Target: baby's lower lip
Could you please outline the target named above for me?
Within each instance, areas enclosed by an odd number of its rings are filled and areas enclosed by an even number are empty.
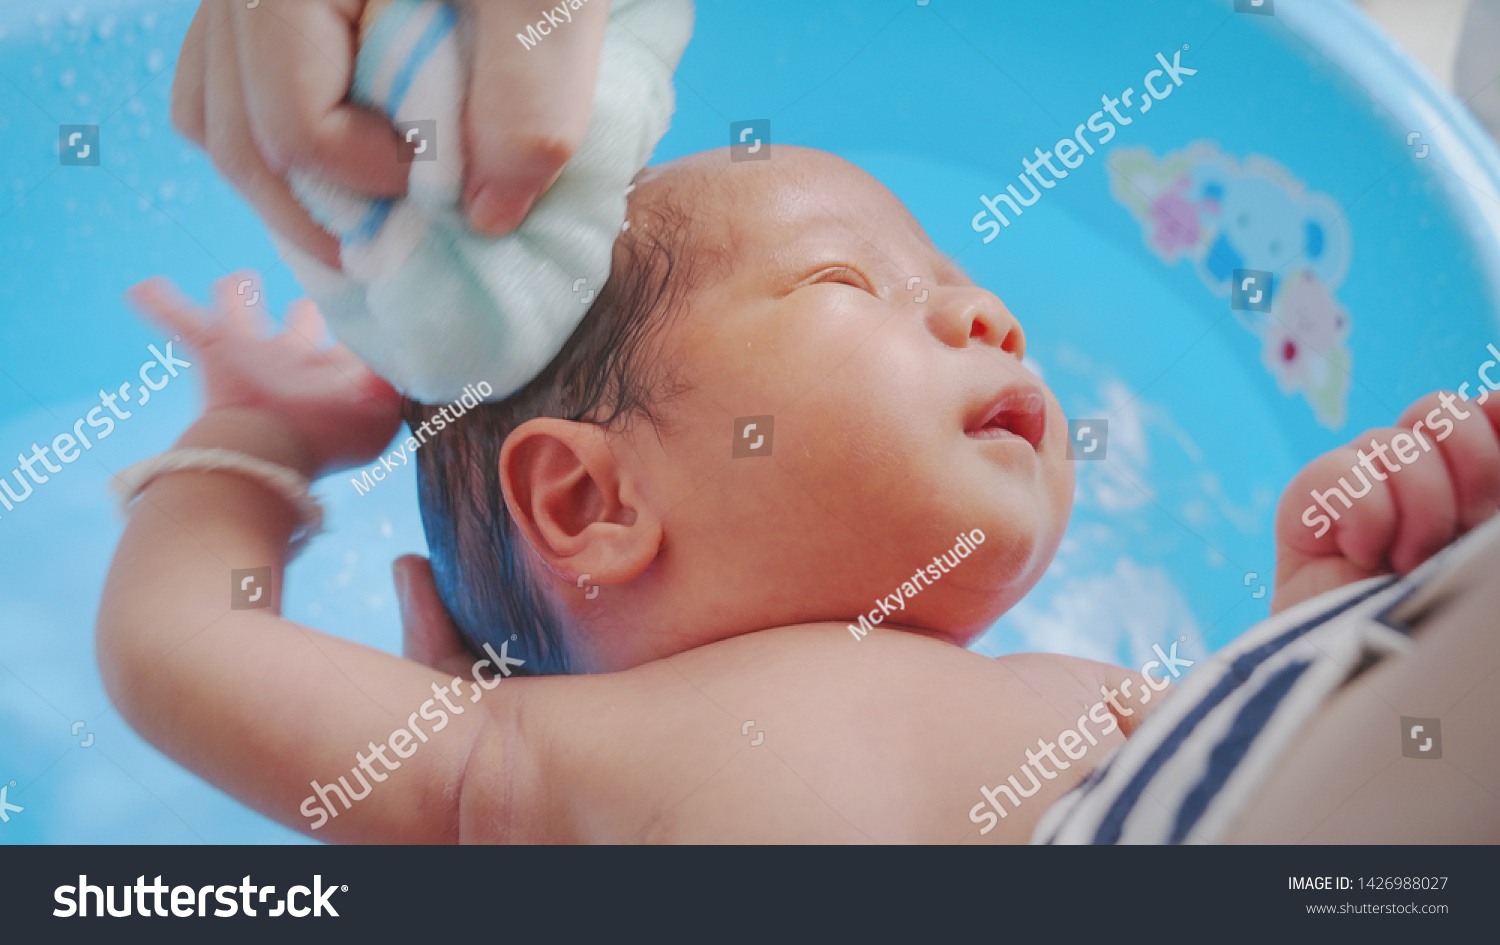
[[[971,438],[985,440],[1013,440],[1025,443],[1029,448],[1032,444],[1025,438],[1007,429],[1001,428],[991,428],[987,427],[967,434]]]

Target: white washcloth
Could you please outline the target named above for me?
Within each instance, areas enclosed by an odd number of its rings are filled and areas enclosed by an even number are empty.
[[[515,232],[495,240],[471,233],[461,207],[463,175],[462,110],[469,71],[459,9],[434,0],[395,0],[368,31],[358,54],[351,98],[386,113],[416,148],[407,195],[394,199],[368,199],[294,171],[291,186],[312,215],[340,239],[343,273],[332,271],[296,248],[283,245],[293,271],[320,307],[335,336],[404,393],[424,402],[452,401],[469,385],[487,380],[498,400],[532,379],[560,350],[609,274],[613,244],[625,221],[627,189],[667,129],[674,106],[672,76],[692,30],[692,0],[614,0],[603,46],[592,118],[581,146]],[[563,0],[539,21],[550,31],[569,28],[573,11],[589,0]],[[513,54],[526,55],[532,49],[524,39]],[[531,33],[531,43],[546,42],[546,35]]]

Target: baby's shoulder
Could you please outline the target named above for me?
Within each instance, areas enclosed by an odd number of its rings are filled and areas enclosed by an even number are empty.
[[[1034,653],[993,659],[917,633],[883,631],[855,640],[842,624],[808,624],[749,633],[621,672],[594,676],[515,680],[524,692],[523,724],[512,735],[536,751],[528,777],[510,781],[509,804],[524,798],[530,811],[517,820],[537,826],[536,835],[511,839],[629,840],[835,840],[928,841],[945,837],[973,803],[969,796],[1000,759],[1024,758],[1040,736],[1053,739],[1097,703],[1115,668],[1066,656]]]

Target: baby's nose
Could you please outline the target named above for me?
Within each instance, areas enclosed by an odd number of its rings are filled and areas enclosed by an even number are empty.
[[[927,322],[929,329],[944,344],[957,348],[977,344],[991,345],[1020,359],[1025,355],[1025,336],[1019,322],[995,294],[976,286],[942,287],[935,290],[929,304]]]

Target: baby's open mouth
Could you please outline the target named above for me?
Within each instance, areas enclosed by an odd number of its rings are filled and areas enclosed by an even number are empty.
[[[966,435],[980,439],[1020,438],[1028,442],[1034,450],[1039,449],[1045,433],[1046,423],[1045,398],[1031,385],[1022,383],[1008,386],[996,397],[986,403],[965,428]]]

